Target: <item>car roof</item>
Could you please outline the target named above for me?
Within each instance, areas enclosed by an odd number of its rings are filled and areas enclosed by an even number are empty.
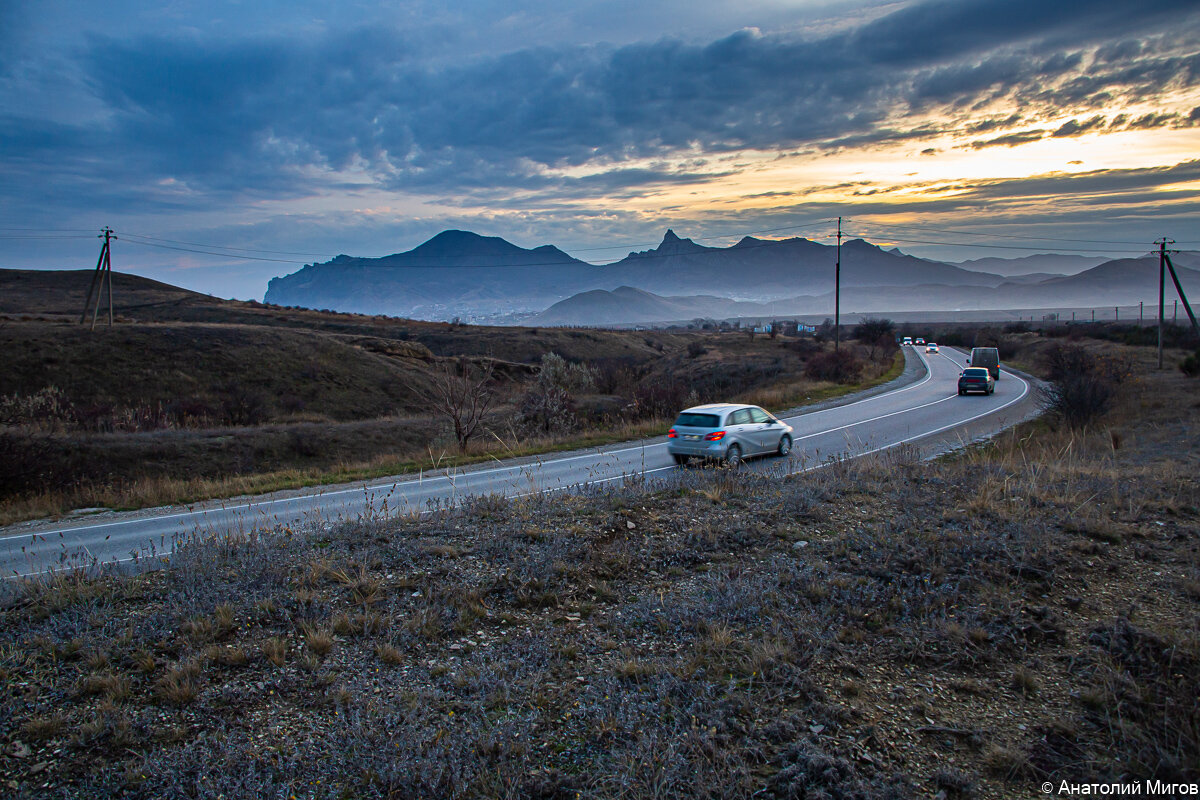
[[[964,369],[964,373],[967,372],[985,372],[989,374],[991,372],[985,367],[968,367]]]
[[[686,413],[697,412],[701,413],[708,412],[718,412],[727,410],[754,407],[748,404],[720,403],[713,403],[686,408],[679,413]]]

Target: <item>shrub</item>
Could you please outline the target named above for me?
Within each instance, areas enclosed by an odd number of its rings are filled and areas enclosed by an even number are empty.
[[[239,384],[231,383],[225,389],[222,401],[222,409],[225,420],[228,424],[235,426],[257,425],[265,421],[268,415],[267,401],[262,394],[244,387]]]
[[[884,337],[894,342],[896,331],[896,327],[893,321],[883,318],[878,319],[866,317],[854,328],[853,337],[864,343],[874,344]]]
[[[1197,350],[1185,358],[1180,364],[1180,370],[1186,375],[1190,377],[1196,377],[1200,376],[1200,349]]]
[[[0,397],[0,424],[30,426],[49,431],[58,430],[69,427],[75,423],[77,414],[75,407],[62,390],[52,386],[43,388],[31,395],[22,395],[16,394]]]
[[[813,356],[806,364],[805,371],[807,376],[815,380],[822,380],[840,383],[849,383],[856,380],[862,368],[862,364],[856,356],[848,350],[843,351],[831,351]]]
[[[525,429],[543,433],[560,433],[569,431],[576,427],[578,421],[575,412],[575,403],[566,390],[557,386],[544,387],[539,385],[522,396],[517,416],[518,422]]]
[[[1043,402],[1047,410],[1074,428],[1082,427],[1107,412],[1116,396],[1119,386],[1130,374],[1130,364],[1126,361],[1096,354],[1079,345],[1059,344],[1047,351],[1045,362],[1051,385],[1042,390]]]
[[[41,490],[57,485],[61,478],[59,460],[60,450],[50,435],[36,431],[0,429],[0,496],[16,495],[29,491]]]
[[[1124,617],[1093,629],[1087,640],[1095,649],[1089,676],[1095,687],[1089,694],[1096,699],[1087,712],[1104,742],[1104,749],[1128,776],[1140,778],[1156,777],[1170,781],[1195,781],[1200,774],[1194,754],[1200,751],[1200,711],[1195,700],[1200,692],[1200,640],[1192,632],[1166,636],[1137,627]]]
[[[582,363],[569,363],[556,353],[551,352],[543,355],[542,362],[538,375],[537,383],[543,390],[551,388],[559,388],[569,393],[586,391],[595,385],[595,376],[590,368]]]
[[[688,405],[688,399],[692,388],[680,380],[659,379],[655,381],[647,381],[640,384],[634,390],[632,400],[626,410],[633,419],[642,419],[672,416]]]

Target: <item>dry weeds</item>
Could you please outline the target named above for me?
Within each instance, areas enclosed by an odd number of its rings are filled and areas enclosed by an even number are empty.
[[[191,544],[176,550],[169,568],[134,576],[72,574],[16,585],[0,617],[0,781],[14,796],[435,797],[1029,797],[1043,780],[1200,779],[1200,604],[1200,490],[1194,381],[1142,370],[1139,387],[1098,425],[1081,432],[1037,422],[966,453],[929,463],[893,457],[839,464],[789,481],[725,471],[687,470],[678,484],[611,487],[577,496],[482,499],[475,507],[389,521],[379,517],[310,532],[261,531],[219,547]]]

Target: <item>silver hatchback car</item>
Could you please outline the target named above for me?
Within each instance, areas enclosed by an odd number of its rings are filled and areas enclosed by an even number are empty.
[[[679,465],[683,465],[692,457],[724,461],[731,466],[735,466],[747,457],[772,453],[785,456],[791,451],[793,428],[758,406],[726,403],[696,406],[682,411],[667,434],[669,451]]]

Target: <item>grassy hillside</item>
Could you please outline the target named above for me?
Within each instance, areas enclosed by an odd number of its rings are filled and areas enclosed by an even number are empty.
[[[126,324],[91,331],[85,326],[39,322],[0,325],[0,348],[10,356],[0,363],[0,384],[6,393],[31,394],[46,387],[58,387],[76,404],[129,406],[181,403],[210,408],[215,421],[222,421],[222,405],[235,393],[262,407],[253,414],[255,422],[277,421],[299,412],[335,420],[365,419],[423,408],[428,392],[428,349],[412,343],[387,342],[309,330],[206,323]]]
[[[903,451],[786,479],[720,470],[689,470],[680,485],[631,485],[575,497],[480,498],[463,511],[260,533],[177,547],[170,567],[138,575],[69,575],[10,586],[10,605],[0,611],[0,769],[16,797],[171,796],[662,798],[1004,798],[1036,795],[1043,782],[1200,781],[1200,510],[1195,379],[1152,368],[1146,351],[1083,340],[1090,353],[1132,366],[1112,409],[1081,431],[1044,419],[968,452],[933,462],[912,462]]]
[[[78,311],[91,274],[0,270],[0,350],[9,355],[0,361],[0,524],[87,507],[142,507],[416,471],[434,464],[467,463],[507,454],[526,454],[659,434],[679,408],[702,401],[740,399],[780,408],[885,379],[895,366],[894,352],[868,352],[842,376],[809,376],[808,362],[824,348],[810,341],[757,338],[734,332],[622,331],[481,327],[274,307],[256,303],[220,300],[132,276],[115,275],[117,325],[79,326]],[[479,435],[461,453],[447,419],[432,408],[433,383],[460,360],[476,371],[489,364],[496,372],[487,389],[493,399]],[[534,378],[549,352],[587,368],[588,380],[535,420],[528,409],[541,407]]]

